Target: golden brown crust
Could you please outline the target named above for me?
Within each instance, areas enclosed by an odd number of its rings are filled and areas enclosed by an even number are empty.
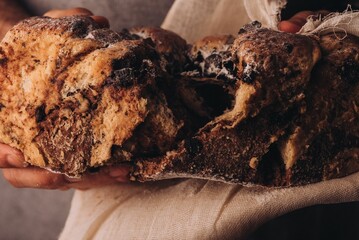
[[[228,51],[233,43],[235,39],[235,37],[231,35],[215,35],[213,36],[208,36],[200,40],[195,42],[192,46],[190,52],[191,55],[197,55],[200,51],[203,56],[207,56],[213,53],[213,52],[217,52]]]
[[[172,147],[181,126],[181,119],[176,119],[167,105],[164,95],[157,90],[158,75],[160,70],[157,54],[153,48],[142,40],[126,40],[121,36],[109,30],[101,30],[91,18],[83,17],[70,17],[58,19],[42,18],[37,17],[26,20],[13,28],[7,35],[1,44],[2,62],[0,70],[1,107],[0,114],[0,137],[2,141],[23,151],[27,162],[32,164],[76,176],[84,172],[89,167],[101,165],[106,161],[130,161],[133,147],[127,142],[132,138],[132,142],[139,142],[138,136],[148,135],[148,132],[134,136],[134,131],[146,122],[156,125],[158,137],[153,139],[152,145],[146,146],[151,154],[163,153],[167,148]],[[153,152],[153,145],[159,146]],[[167,143],[164,147],[163,142]]]
[[[170,31],[159,28],[151,27],[137,27],[129,29],[129,33],[139,37],[143,39],[150,39],[152,40],[157,51],[162,59],[162,65],[165,70],[172,75],[176,75],[183,71],[183,67],[186,63],[187,59],[186,57],[187,45],[186,41],[176,34]]]

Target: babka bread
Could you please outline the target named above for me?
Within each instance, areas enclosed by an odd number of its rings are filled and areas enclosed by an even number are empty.
[[[176,34],[170,31],[167,31],[159,28],[147,27],[135,27],[128,30],[129,33],[139,38],[146,39],[151,39],[155,48],[159,54],[161,58],[161,62],[163,70],[173,76],[179,74],[183,71],[183,67],[186,65],[187,59],[186,51],[187,49],[187,45],[186,41]],[[126,32],[126,30],[123,31]]]
[[[215,178],[219,180],[238,182],[259,182],[260,174],[257,170],[262,158],[269,150],[270,146],[282,136],[296,114],[299,103],[303,98],[303,92],[310,78],[311,70],[320,57],[319,47],[315,40],[307,37],[278,32],[260,27],[256,24],[251,24],[242,29],[237,37],[230,46],[221,47],[223,43],[230,44],[229,36],[206,38],[193,46],[198,52],[197,56],[204,55],[203,62],[197,65],[201,67],[195,77],[202,82],[201,77],[208,78],[212,77],[222,82],[222,87],[234,90],[226,92],[232,95],[233,102],[223,113],[202,127],[196,135],[184,141],[181,147],[176,151],[163,158],[158,158],[151,160],[141,159],[137,164],[138,169],[134,174],[144,178],[162,178],[192,175],[203,178]],[[230,78],[223,78],[218,72],[225,71],[236,73]],[[223,62],[223,56],[227,57],[226,62],[232,61],[232,71]],[[208,64],[211,54],[216,55],[217,62]],[[193,71],[183,74],[189,76],[194,76]],[[191,57],[195,55],[193,49],[190,53]],[[211,85],[211,80],[205,82]],[[211,76],[208,72],[216,73]],[[211,97],[216,99],[218,94]],[[199,57],[194,57],[197,62]]]
[[[126,163],[132,165],[131,180],[145,181],[184,177],[208,179],[245,184],[257,184],[269,186],[283,186],[303,184],[344,176],[359,170],[358,88],[359,68],[359,39],[353,35],[341,38],[334,34],[323,36],[307,36],[280,32],[264,28],[256,21],[240,29],[238,36],[210,36],[190,45],[174,33],[157,28],[135,28],[117,32],[99,27],[91,18],[78,16],[56,19],[36,17],[25,20],[10,30],[0,45],[0,140],[22,151],[30,164],[74,176],[80,176],[93,167]]]
[[[359,170],[358,162],[359,134],[358,136],[359,122],[358,104],[359,96],[358,86],[359,78],[359,38],[352,36],[344,36],[344,33],[333,33],[321,37],[320,41],[320,45],[322,49],[323,56],[314,69],[312,75],[312,79],[305,92],[305,105],[306,111],[296,117],[287,133],[285,137],[278,142],[279,148],[286,167],[288,179],[296,177],[299,173],[305,171],[308,178],[320,180],[330,175],[343,174],[341,167],[333,167],[341,161],[345,161],[340,164],[350,164],[352,172]],[[352,156],[348,156],[345,160],[341,158],[336,159],[336,155],[348,151],[352,152]],[[303,169],[302,165],[307,165],[307,170]],[[330,172],[328,168],[332,169]]]
[[[132,38],[125,34],[119,34],[107,29],[101,29],[91,18],[81,17],[70,17],[58,19],[35,17],[24,21],[16,26],[6,35],[1,44],[0,97],[1,108],[0,115],[0,140],[24,152],[26,161],[34,165],[65,173],[71,176],[79,176],[89,167],[131,160],[141,148],[141,154],[150,156],[156,153],[163,153],[174,148],[178,134],[183,125],[183,120],[175,117],[172,110],[168,108],[165,95],[156,86],[161,80],[160,58],[155,49],[143,40],[127,40]]]

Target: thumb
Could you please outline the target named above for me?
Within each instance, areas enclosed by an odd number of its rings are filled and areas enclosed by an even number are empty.
[[[27,164],[25,162],[24,157],[22,153],[16,149],[4,144],[0,143],[0,168],[14,168],[14,167],[18,168],[22,168],[27,166]]]

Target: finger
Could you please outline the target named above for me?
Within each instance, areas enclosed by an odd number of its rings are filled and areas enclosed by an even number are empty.
[[[70,178],[66,177],[67,181],[67,186],[70,188],[74,188],[80,190],[86,190],[88,189],[100,187],[117,183],[116,179],[114,179],[106,175],[98,174],[94,174],[91,176],[84,176],[78,181],[74,181]]]
[[[53,173],[43,169],[32,167],[34,168],[30,168],[20,169],[14,168],[4,169],[3,172],[4,178],[11,184],[15,187],[20,188],[30,188],[53,189],[58,189],[66,187],[67,182],[65,179],[64,175]]]
[[[280,22],[278,26],[279,30],[286,32],[296,33],[297,32],[304,26],[307,21],[307,18],[310,16],[317,16],[316,18],[322,17],[328,15],[330,12],[326,10],[320,10],[315,12],[309,11],[303,11],[296,14],[291,18],[288,20]]]
[[[125,166],[110,167],[104,171],[107,171],[109,176],[113,178],[119,179],[117,178],[129,179],[129,175],[131,168],[130,166],[124,165]]]
[[[67,181],[69,182],[67,186],[78,189],[83,190],[112,184],[129,182],[129,173],[130,169],[127,165],[122,167],[110,168],[104,168],[99,171],[100,172],[90,174],[86,174],[79,179],[75,179],[66,177]],[[113,171],[116,170],[116,173]]]
[[[71,178],[64,175],[50,172],[44,169],[36,168],[35,167],[23,169],[12,168],[4,169],[3,172],[4,178],[11,184],[15,187],[20,188],[32,188],[51,189],[68,190],[69,188],[73,188],[83,190],[117,183],[121,182],[122,183],[129,182],[129,174],[130,168],[127,166],[121,167],[111,168],[111,170],[117,169],[112,175],[109,174],[109,170],[105,168],[99,172],[94,174],[86,174],[80,178]]]
[[[22,168],[27,166],[27,164],[25,162],[23,154],[19,151],[7,145],[0,143],[0,168],[14,168],[12,167],[18,168]]]
[[[52,18],[56,18],[70,16],[78,15],[85,16],[89,16],[93,15],[93,13],[87,9],[83,8],[75,8],[71,9],[67,9],[63,10],[57,9],[51,10],[45,13],[44,16],[50,17]]]
[[[104,28],[108,28],[110,27],[109,20],[106,18],[102,16],[91,16],[91,18],[95,20],[100,26]]]
[[[283,21],[279,23],[278,28],[281,31],[291,33],[296,33],[300,30],[302,26],[294,23],[290,21]]]
[[[109,28],[110,25],[108,19],[102,16],[93,16],[93,13],[87,9],[81,8],[73,8],[75,9],[57,10],[51,10],[44,14],[44,16],[55,18],[59,18],[62,17],[79,15],[82,16],[91,16],[92,19],[98,23],[101,27],[105,28]]]
[[[311,11],[303,11],[296,14],[291,18],[288,20],[280,22],[278,26],[279,30],[286,32],[294,33],[298,32],[307,21],[307,19],[310,15],[314,15],[315,13]]]

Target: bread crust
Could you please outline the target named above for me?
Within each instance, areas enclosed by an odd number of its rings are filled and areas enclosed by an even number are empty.
[[[168,107],[164,94],[157,87],[161,75],[160,60],[158,54],[152,46],[141,39],[133,40],[130,35],[118,34],[107,29],[100,29],[94,21],[87,17],[69,17],[58,19],[35,17],[27,20],[14,27],[7,35],[1,44],[3,63],[1,67],[1,93],[0,101],[3,107],[0,112],[0,137],[3,142],[23,151],[26,161],[34,165],[65,173],[71,176],[79,176],[89,168],[116,162],[130,161],[140,142],[145,153],[152,154],[162,153],[174,147],[174,142],[183,124],[181,119],[177,119]],[[148,128],[156,129],[157,137],[149,137],[155,132],[149,132]],[[133,135],[140,126],[143,130],[141,134]],[[143,138],[150,139],[147,144],[142,143]]]
[[[299,104],[303,98],[303,92],[310,79],[311,70],[320,57],[319,45],[312,38],[279,32],[259,27],[255,23],[245,27],[233,42],[230,36],[207,38],[193,45],[195,49],[190,54],[206,51],[206,55],[217,54],[222,51],[221,56],[227,55],[233,62],[235,77],[235,81],[225,78],[218,78],[218,74],[212,76],[223,82],[223,86],[231,86],[234,101],[231,108],[208,123],[193,137],[183,142],[179,150],[171,153],[162,159],[157,158],[152,160],[138,160],[135,176],[141,180],[165,178],[169,176],[193,176],[240,183],[254,183],[267,185],[286,184],[280,180],[283,174],[281,170],[270,179],[263,176],[265,170],[257,171],[261,169],[263,156],[268,153],[271,146],[281,137],[298,112]],[[209,78],[208,71],[202,70],[203,75],[199,75],[194,78]],[[220,48],[216,46],[225,42],[232,45]],[[223,64],[219,63],[218,69],[227,67]],[[212,68],[210,64],[202,64],[202,66]],[[185,76],[194,76],[190,73]]]
[[[202,178],[233,183],[281,186],[299,185],[344,176],[359,170],[359,133],[358,116],[359,42],[357,37],[349,36],[340,41],[334,34],[319,37],[290,34],[263,28],[256,21],[242,28],[237,36],[210,36],[190,45],[174,33],[156,28],[135,28],[118,32],[101,28],[91,18],[78,16],[56,19],[37,17],[28,19],[15,26],[6,36],[0,45],[0,140],[24,152],[25,160],[33,165],[74,176],[80,176],[93,167],[127,163],[132,165],[131,180],[148,181],[179,177]]]

